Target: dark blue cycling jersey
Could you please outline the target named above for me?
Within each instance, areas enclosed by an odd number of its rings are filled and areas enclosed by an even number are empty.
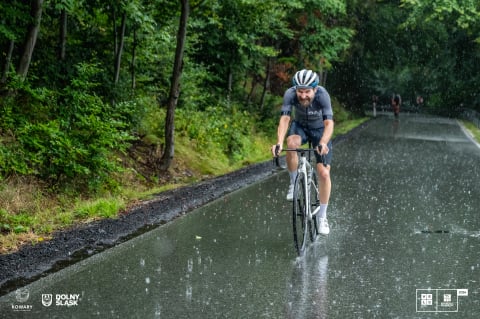
[[[323,121],[327,119],[333,119],[333,114],[330,97],[325,88],[319,86],[315,94],[313,101],[309,107],[304,107],[299,102],[296,93],[296,88],[292,87],[286,90],[283,99],[283,104],[281,110],[281,115],[288,115],[292,116],[293,120],[298,123],[303,127],[309,129],[315,129],[324,127]]]

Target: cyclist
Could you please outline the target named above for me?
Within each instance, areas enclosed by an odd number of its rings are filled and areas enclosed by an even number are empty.
[[[334,129],[333,114],[330,97],[325,88],[319,85],[319,76],[311,70],[304,69],[295,73],[292,80],[293,86],[286,90],[283,99],[283,104],[281,110],[281,115],[277,131],[277,144],[272,146],[272,155],[277,157],[276,150],[280,151],[287,135],[287,148],[298,148],[309,141],[315,146],[319,146],[316,155],[317,163],[316,167],[319,178],[320,218],[320,233],[327,235],[330,231],[327,219],[327,209],[331,191],[330,167],[332,158],[332,144],[331,139]],[[286,200],[293,201],[294,183],[297,175],[298,157],[297,152],[287,152],[286,156],[287,166],[290,177],[290,183]],[[326,167],[322,163],[321,154],[326,156]],[[293,116],[293,122],[289,123]]]
[[[398,94],[394,94],[392,97],[391,102],[394,114],[394,117],[397,118],[399,117],[401,102],[402,101],[400,95]]]

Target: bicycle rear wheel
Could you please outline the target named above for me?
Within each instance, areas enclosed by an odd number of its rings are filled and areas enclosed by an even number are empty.
[[[307,238],[308,219],[306,215],[306,197],[307,195],[305,187],[305,174],[299,173],[296,178],[294,191],[293,204],[292,220],[293,224],[293,228],[294,242],[297,253],[299,256],[303,255],[305,249]]]
[[[319,194],[318,177],[317,172],[315,168],[313,168],[312,173],[310,184],[310,198],[311,212],[313,213],[316,208],[320,206]],[[316,240],[317,236],[319,233],[319,216],[317,212],[312,218],[311,224],[309,225],[310,233],[310,238],[312,242]]]

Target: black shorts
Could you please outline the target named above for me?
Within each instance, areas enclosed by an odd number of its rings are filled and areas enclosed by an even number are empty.
[[[295,135],[299,135],[301,138],[301,145],[306,144],[309,140],[312,144],[312,148],[318,146],[324,131],[324,127],[313,129],[306,129],[297,122],[293,121],[288,131],[287,136]],[[333,146],[330,140],[327,145],[330,151],[326,155],[326,163],[330,166],[333,156]],[[315,154],[317,163],[322,163],[322,158],[316,151]]]

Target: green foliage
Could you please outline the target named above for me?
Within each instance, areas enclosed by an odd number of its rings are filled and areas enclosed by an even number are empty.
[[[423,0],[393,2],[389,1],[366,1],[348,0],[352,26],[357,30],[348,57],[341,63],[334,63],[333,72],[329,74],[331,93],[337,96],[352,110],[365,103],[370,103],[372,95],[380,96],[380,104],[388,104],[392,93],[400,93],[405,103],[414,105],[418,96],[422,96],[425,102],[423,109],[455,117],[456,109],[462,104],[475,108],[480,107],[480,97],[474,92],[480,80],[479,47],[473,44],[480,33],[478,14],[479,10],[478,4],[468,0],[429,1]],[[464,19],[471,21],[467,28]]]
[[[244,79],[244,75],[250,73],[254,75],[260,74],[259,69],[268,59],[280,55],[275,43],[280,39],[292,39],[293,33],[288,24],[288,18],[291,8],[299,5],[290,1],[221,1],[201,10],[192,25],[193,34],[197,34],[198,40],[193,44],[195,61],[208,67],[212,75],[210,79],[216,87],[225,90],[230,89],[229,80],[239,83]],[[235,85],[232,89],[238,89]]]
[[[34,218],[30,215],[25,213],[13,214],[8,213],[5,209],[0,209],[0,232],[8,232],[21,233],[28,232],[34,223]]]
[[[221,151],[230,157],[238,159],[243,150],[244,145],[241,137],[248,134],[254,121],[253,116],[245,111],[239,111],[236,107],[226,108],[223,106],[219,105],[217,106],[207,107],[204,111],[200,112],[189,109],[177,109],[176,128],[178,133],[189,138],[196,147],[202,148],[210,145],[214,145],[221,148]],[[192,123],[203,123],[200,125],[192,125]]]
[[[401,93],[406,102],[420,95],[424,96],[426,109],[445,109],[447,114],[462,103],[471,103],[472,109],[480,106],[480,95],[476,93],[480,79],[478,40],[480,24],[478,3],[468,0],[418,0],[384,1],[334,0],[191,1],[191,14],[188,22],[187,41],[175,123],[177,136],[190,139],[200,148],[215,147],[231,161],[241,161],[252,148],[248,135],[275,135],[281,97],[293,69],[308,66],[328,75],[328,91],[351,110],[358,110],[374,94],[382,95],[385,101],[395,91]],[[133,135],[140,137],[151,145],[161,146],[164,142],[164,109],[169,93],[180,6],[177,2],[167,0],[101,1],[54,0],[44,2],[42,25],[26,81],[8,72],[7,81],[0,83],[0,178],[16,175],[34,175],[57,187],[68,184],[95,191],[116,188],[114,174],[122,169],[117,154],[126,152]],[[30,19],[30,8],[26,2],[10,0],[0,4],[3,22],[0,26],[1,66],[7,62],[10,40],[16,41],[9,70],[13,71],[20,58],[22,41]],[[68,13],[65,60],[59,59],[60,9]],[[122,40],[123,46],[119,83],[113,81],[114,61]],[[120,37],[122,15],[127,19],[124,38]],[[336,114],[337,122],[347,116],[340,107]]]
[[[335,125],[345,122],[351,119],[351,115],[344,107],[336,98],[332,98],[331,102],[334,114]]]
[[[1,113],[1,122],[5,123],[12,137],[4,143],[0,149],[1,175],[5,176],[13,173],[32,174],[54,184],[76,182],[79,187],[86,186],[91,190],[98,190],[107,185],[114,186],[109,174],[121,170],[115,156],[116,152],[124,152],[131,137],[129,133],[130,122],[125,122],[131,112],[128,108],[111,106],[105,103],[90,91],[98,85],[92,79],[101,71],[94,66],[84,64],[78,66],[78,76],[60,94],[44,89],[26,89],[14,99],[8,101],[2,105],[9,112]],[[14,111],[24,98],[29,100],[28,106],[36,113],[41,110],[38,116]],[[39,104],[37,111],[32,107]]]
[[[304,18],[300,20],[299,31],[299,40],[301,44],[301,53],[313,68],[319,70],[323,67],[319,62],[323,59],[330,63],[341,60],[344,52],[349,48],[354,31],[350,28],[342,21],[346,14],[346,6],[344,1],[334,0],[320,2],[316,1],[306,1],[303,11]]]
[[[82,219],[98,217],[107,218],[111,218],[116,216],[120,210],[124,208],[124,205],[115,200],[100,199],[93,202],[89,202],[77,208],[74,213],[74,216]]]
[[[480,5],[478,1],[464,0],[433,0],[429,1],[413,0],[401,0],[402,7],[409,9],[410,13],[408,19],[407,18],[403,25],[415,28],[420,23],[431,23],[434,25],[446,23],[451,25],[455,28],[459,28],[476,34],[477,38],[480,38]]]
[[[24,2],[13,1],[4,1],[0,2],[0,11],[2,15],[0,26],[0,39],[17,40],[22,36],[23,32],[22,28],[26,26],[30,19],[28,12],[28,7]]]
[[[424,56],[428,55],[429,59],[420,77],[420,82],[426,83],[430,81],[436,83],[425,90],[432,98],[426,100],[442,114],[455,115],[455,109],[467,101],[469,107],[480,108],[480,98],[473,87],[477,85],[480,80],[479,72],[480,68],[478,63],[480,46],[480,5],[479,1],[461,0],[434,1],[402,0],[402,7],[407,9],[408,14],[401,25],[403,29],[412,30],[424,45],[418,50]]]

